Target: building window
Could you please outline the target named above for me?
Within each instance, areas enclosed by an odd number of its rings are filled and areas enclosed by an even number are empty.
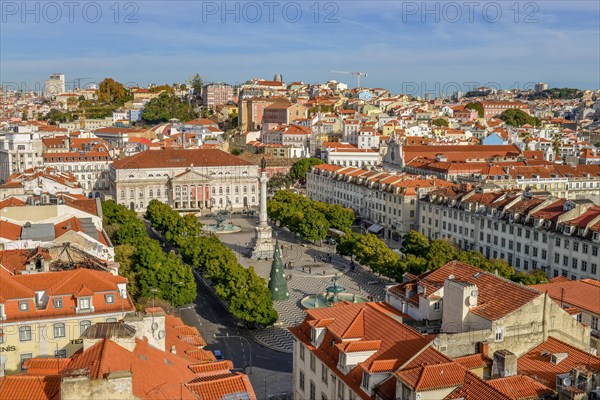
[[[87,328],[91,326],[91,321],[87,320],[84,320],[80,322],[80,335],[82,335]]]
[[[122,190],[120,193],[121,200],[122,199],[126,198],[125,197],[125,191]]]
[[[79,304],[79,309],[82,310],[89,310],[90,308],[90,298],[80,298],[78,302]]]
[[[328,398],[325,393],[321,392],[321,400],[328,400]]]
[[[111,317],[112,318],[107,318],[106,321],[108,323],[113,323],[117,322],[117,318]]]
[[[28,311],[29,307],[29,301],[22,301],[20,302],[19,303],[19,310],[22,311]]]
[[[4,332],[2,328],[0,328],[0,344],[4,344],[5,343]]]
[[[114,294],[106,294],[105,296],[105,300],[107,304],[111,304],[114,303]]]
[[[311,352],[310,355],[310,370],[314,372],[316,368],[316,359],[315,354]]]
[[[31,327],[29,326],[23,326],[19,328],[19,338],[21,342],[31,341]]]
[[[316,400],[316,389],[315,384],[311,379],[310,381],[310,393],[309,391],[310,400]]]
[[[495,341],[498,342],[502,342],[504,339],[504,328],[500,327],[498,327],[496,328],[495,337]]]
[[[305,348],[303,344],[299,342],[299,351],[300,359],[304,361],[305,359]]]
[[[439,311],[441,307],[440,308],[441,302],[442,301],[437,301],[439,302],[434,303],[434,311]]]
[[[301,370],[299,370],[299,386],[300,390],[304,391],[305,376],[303,371]]]
[[[53,325],[54,334],[54,338],[60,338],[65,337],[65,324],[63,323],[57,323]]]
[[[63,299],[58,298],[53,300],[53,307],[57,309],[63,308]]]
[[[344,385],[341,379],[338,380],[337,394],[338,398],[344,400]]]
[[[599,322],[600,318],[592,316],[590,325],[591,329],[598,330],[600,325],[599,326]]]
[[[321,364],[322,366],[321,370],[322,374],[322,382],[324,382],[326,386],[328,383],[328,369],[324,363]]]
[[[32,353],[22,353],[20,356],[20,367],[21,371],[25,371],[24,365],[25,361],[26,361],[32,358]]]

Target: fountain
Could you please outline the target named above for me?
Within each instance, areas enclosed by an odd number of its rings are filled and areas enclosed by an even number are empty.
[[[216,219],[216,224],[207,224],[203,225],[203,231],[205,232],[219,234],[235,233],[241,231],[241,226],[235,225],[231,222],[228,224],[224,224],[227,211],[223,210],[219,210],[216,216],[215,221]]]
[[[306,309],[313,309],[325,307],[330,307],[336,303],[346,301],[354,303],[359,303],[368,302],[367,298],[363,296],[357,295],[354,293],[347,292],[345,288],[337,284],[339,277],[337,273],[332,279],[333,284],[325,289],[325,293],[305,296],[301,301],[301,305]]]

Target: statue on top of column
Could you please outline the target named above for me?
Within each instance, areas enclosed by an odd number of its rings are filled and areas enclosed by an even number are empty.
[[[266,168],[266,160],[264,156],[263,155],[261,162],[261,172],[265,172]]]

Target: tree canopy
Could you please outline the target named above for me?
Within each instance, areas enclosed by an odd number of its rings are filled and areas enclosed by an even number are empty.
[[[482,104],[477,102],[471,102],[465,105],[466,110],[467,109],[472,109],[477,111],[478,112],[478,116],[479,118],[483,118],[484,116],[484,112]]]
[[[202,226],[193,214],[182,216],[177,212],[167,205],[156,200],[152,200],[147,207],[146,217],[151,223],[153,227],[163,234],[169,243],[178,247],[185,262],[202,272],[203,276],[211,281],[215,288],[215,293],[229,305],[229,309],[232,315],[243,321],[249,326],[259,325],[264,326],[273,324],[278,318],[277,313],[273,307],[271,295],[265,280],[257,275],[252,267],[247,269],[240,265],[233,251],[221,243],[215,235],[201,236]],[[156,279],[161,278],[157,273]]]
[[[288,190],[280,190],[268,201],[267,208],[270,219],[298,234],[305,239],[315,241],[325,239],[328,229],[333,228],[343,231],[349,231],[350,227],[355,219],[353,210],[345,208],[337,204],[331,204],[314,201],[307,197]]]
[[[540,120],[536,117],[531,116],[525,112],[519,109],[511,109],[506,110],[500,114],[499,118],[505,122],[509,125],[515,127],[519,127],[526,124],[529,124],[533,126],[540,126]]]
[[[448,127],[449,125],[448,120],[444,118],[439,118],[432,120],[432,124],[439,127]]]
[[[138,218],[135,212],[110,200],[103,203],[103,218],[105,229],[115,244],[115,258],[120,264],[120,274],[129,279],[129,294],[136,300],[142,297],[153,297],[152,289],[157,289],[156,296],[170,302],[173,298],[173,306],[180,306],[192,302],[196,296],[196,283],[190,268],[182,263],[180,259],[173,253],[166,254],[158,242],[148,236],[143,221]]]
[[[117,105],[121,105],[128,101],[132,99],[128,89],[122,84],[118,82],[111,78],[105,78],[99,85],[97,98],[99,103],[106,104]]]
[[[191,120],[198,117],[198,115],[193,109],[191,105],[183,101],[179,97],[166,93],[162,93],[156,98],[150,100],[146,105],[142,114],[142,120],[150,124],[156,124],[166,122],[172,118],[176,118],[182,121]]]
[[[310,158],[305,158],[298,161],[292,165],[289,175],[294,180],[305,184],[306,175],[310,170],[312,166],[319,165],[324,162],[318,158],[312,157]]]

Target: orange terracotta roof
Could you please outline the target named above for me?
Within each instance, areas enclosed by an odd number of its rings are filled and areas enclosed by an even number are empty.
[[[466,372],[463,385],[457,388],[444,398],[444,400],[486,400],[490,399],[497,400],[515,400],[494,388],[485,381],[470,372]]]
[[[56,375],[54,376],[40,376],[14,375],[0,378],[0,398],[4,400],[60,400],[60,391],[61,377]]]
[[[590,299],[600,299],[600,282],[589,279],[584,280],[576,280],[554,281],[550,283],[530,286],[540,291],[548,293],[549,296],[559,303],[562,302],[600,316],[600,301],[590,301]]]
[[[447,363],[421,366],[410,369],[403,370],[395,374],[398,379],[416,391],[425,391],[459,386],[463,384],[467,370],[459,364],[454,362]]]
[[[20,225],[14,224],[8,221],[0,220],[0,237],[5,239],[14,241],[19,240],[21,233],[22,228]]]
[[[451,261],[438,269],[425,273],[414,280],[397,285],[389,290],[403,297],[404,293],[403,287],[408,284],[418,284],[429,285],[433,288],[427,291],[428,296],[444,286],[444,282],[450,275],[454,275],[454,280],[465,281],[477,285],[479,293],[478,306],[472,307],[469,311],[491,321],[499,319],[517,310],[535,298],[542,295],[539,291],[506,280],[468,264],[457,261]]]
[[[555,338],[549,337],[547,341],[534,348],[518,359],[518,373],[531,376],[544,385],[552,389],[556,389],[556,375],[570,372],[573,368],[583,365],[600,373],[600,357],[589,354]],[[557,364],[550,363],[550,355],[556,353],[568,353],[568,357]]]
[[[148,150],[126,158],[113,162],[112,166],[116,169],[164,168],[176,168],[189,167],[192,165],[199,167],[222,166],[248,166],[253,165],[241,158],[220,150],[214,149],[201,149],[195,150],[173,149],[163,149],[159,150]]]
[[[530,377],[521,375],[495,379],[487,381],[488,384],[513,399],[534,399],[543,398],[554,393],[554,391]]]

